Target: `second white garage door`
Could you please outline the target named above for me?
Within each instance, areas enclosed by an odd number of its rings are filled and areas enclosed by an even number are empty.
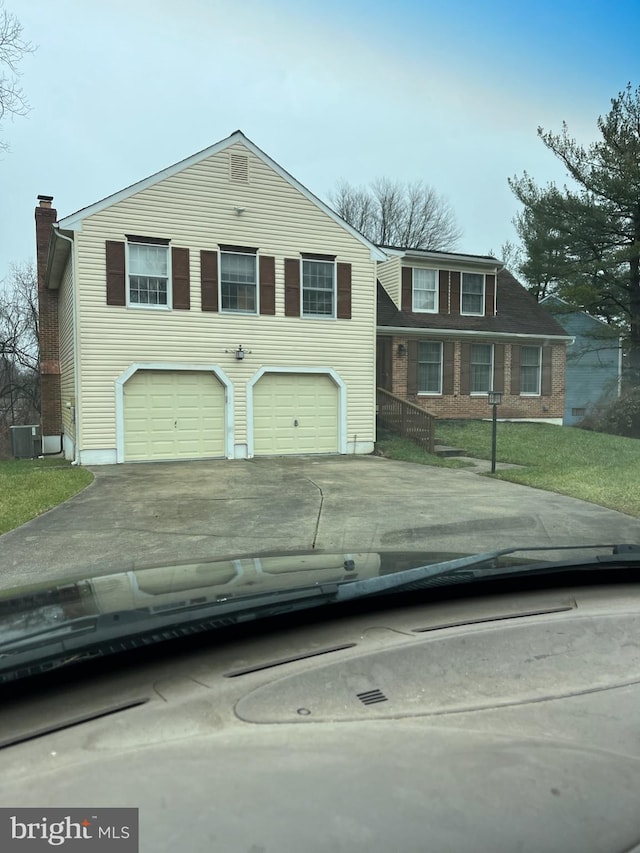
[[[275,455],[338,452],[338,388],[328,376],[320,374],[266,373],[256,384],[253,391],[254,455]]]
[[[223,457],[225,453],[225,390],[212,372],[138,370],[124,385],[124,405],[125,461],[142,461]]]

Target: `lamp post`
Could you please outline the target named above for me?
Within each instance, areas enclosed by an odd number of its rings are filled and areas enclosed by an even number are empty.
[[[492,440],[491,463],[491,473],[495,473],[496,467],[497,432],[497,407],[501,404],[502,392],[496,391],[490,391],[488,394],[488,401],[493,410],[492,415]]]

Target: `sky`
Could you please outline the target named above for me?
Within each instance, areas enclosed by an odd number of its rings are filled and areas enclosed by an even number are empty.
[[[640,54],[635,48],[640,21],[639,0],[519,0],[438,0],[146,0],[4,0],[5,10],[16,15],[37,51],[23,58],[21,83],[32,107],[28,117],[3,121],[0,133],[11,150],[0,155],[0,281],[9,277],[11,267],[35,258],[34,213],[37,194],[53,195],[59,219],[203,149],[238,129],[325,202],[341,178],[359,186],[380,177],[427,183],[448,199],[463,232],[457,250],[484,255],[516,237],[512,222],[519,208],[506,180],[527,170],[540,184],[566,179],[560,164],[537,137],[537,127],[559,132],[565,120],[571,134],[586,145],[597,137],[596,118],[609,110],[610,100],[629,82],[640,86]]]

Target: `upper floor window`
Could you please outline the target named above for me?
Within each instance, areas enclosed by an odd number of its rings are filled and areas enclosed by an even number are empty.
[[[418,393],[427,394],[442,394],[442,343],[438,342],[434,342],[420,341],[418,347]]]
[[[541,347],[537,346],[522,346],[520,350],[520,394],[525,395],[539,396],[541,392]]]
[[[484,315],[485,278],[484,274],[463,272],[461,278],[461,314],[478,315]]]
[[[471,347],[471,365],[470,388],[471,394],[485,394],[492,390],[493,386],[493,346],[490,344],[473,344]]]
[[[413,300],[412,307],[413,311],[438,312],[438,294],[437,271],[432,269],[425,269],[413,268],[412,272],[413,286]]]
[[[302,316],[309,317],[335,317],[335,292],[335,263],[331,261],[314,260],[302,259]]]
[[[152,307],[170,307],[169,246],[151,244],[128,242],[128,304]]]
[[[257,313],[257,283],[256,254],[221,251],[220,258],[221,311],[231,311]]]

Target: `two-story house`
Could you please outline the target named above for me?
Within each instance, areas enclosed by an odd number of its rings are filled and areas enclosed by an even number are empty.
[[[374,246],[239,131],[213,146],[58,221],[51,196],[40,196],[36,210],[43,449],[51,453],[62,447],[66,456],[84,464],[203,458],[250,458],[264,454],[371,453],[375,439],[376,387],[382,387],[445,418],[487,417],[487,391],[504,391],[500,417],[562,422],[566,333],[502,267],[495,258]]]
[[[371,453],[375,438],[376,264],[387,256],[346,223],[239,131],[213,146],[59,221],[50,196],[39,196],[36,221],[41,343],[42,430],[45,451],[55,451],[62,442],[65,455],[84,464],[218,457],[237,458],[286,453]]]
[[[388,259],[378,263],[377,352],[377,386],[426,409],[441,419],[485,418],[491,414],[487,396],[489,391],[500,391],[503,395],[498,414],[502,419],[546,421],[559,424],[563,423],[566,346],[572,338],[536,301],[494,257],[383,247]]]

